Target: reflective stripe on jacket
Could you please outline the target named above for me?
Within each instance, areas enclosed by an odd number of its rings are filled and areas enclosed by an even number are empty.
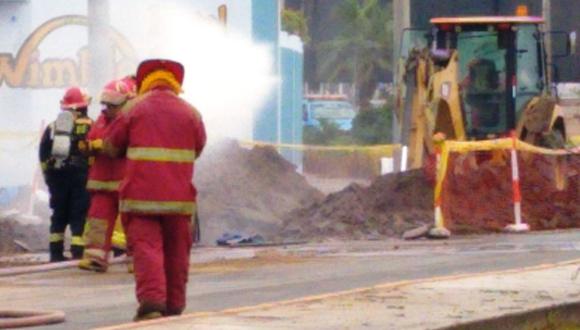
[[[196,109],[169,90],[155,89],[133,100],[129,109],[125,109],[113,123],[105,142],[111,149],[126,155],[126,173],[120,186],[120,210],[124,213],[154,214],[165,215],[169,214],[190,215],[195,208],[196,189],[193,185],[194,162],[203,150],[206,140],[205,129],[200,115]]]
[[[89,175],[89,179],[87,183],[87,189],[90,191],[109,191],[114,192],[118,191],[121,180],[124,174],[125,160],[124,158],[111,158],[110,156],[100,153],[95,155],[94,162],[90,168]],[[90,130],[88,137],[89,141],[93,141],[99,139],[103,139],[106,137],[108,128],[110,124],[104,114],[101,114]]]

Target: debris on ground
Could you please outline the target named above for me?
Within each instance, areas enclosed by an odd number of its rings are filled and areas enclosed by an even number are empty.
[[[485,162],[473,169],[463,155],[452,155],[450,161],[455,165],[448,171],[443,192],[443,210],[448,228],[453,234],[494,232],[501,231],[508,225],[514,223],[513,194],[510,161],[508,156],[504,165],[498,165],[491,162]],[[558,229],[580,227],[580,157],[571,155],[564,164],[556,164],[556,157],[536,154],[520,153],[518,158],[520,177],[522,220],[529,225],[531,230]],[[556,166],[564,166],[561,171],[566,178],[566,186],[559,191],[556,181]]]
[[[283,216],[291,210],[304,207],[312,202],[321,200],[325,195],[310,185],[303,176],[296,172],[296,167],[285,159],[272,147],[255,147],[251,149],[242,148],[235,140],[224,140],[218,143],[209,145],[195,165],[195,179],[198,190],[198,207],[203,244],[215,244],[215,240],[224,232],[241,232],[250,235],[260,234],[269,241],[275,240],[282,223]],[[48,245],[48,229],[50,210],[46,202],[42,205],[38,205],[35,209],[42,219],[42,225],[28,225],[23,217],[22,212],[17,211],[0,218],[0,255],[17,252],[21,249],[13,242],[14,238],[36,251],[45,249]],[[28,201],[30,192],[23,194],[24,202]],[[21,208],[25,208],[26,203],[22,203]]]
[[[433,225],[423,225],[416,228],[405,231],[402,235],[402,239],[409,240],[418,239],[423,237],[427,237],[430,231],[433,227]]]
[[[225,140],[209,146],[196,164],[196,185],[198,189],[198,206],[203,244],[213,245],[224,232],[243,233],[249,237],[259,235],[267,242],[339,239],[380,239],[392,237],[423,238],[423,231],[433,226],[433,181],[422,169],[379,176],[366,185],[352,183],[342,190],[325,195],[312,185],[297,171],[295,166],[286,160],[272,147],[241,148],[235,140]],[[445,225],[453,235],[501,231],[514,221],[513,211],[511,170],[507,156],[503,165],[485,161],[474,167],[467,155],[451,154],[442,196]],[[563,190],[556,186],[555,157],[520,153],[519,161],[520,167],[523,220],[534,230],[580,227],[580,156],[570,155],[561,164],[566,184]],[[46,249],[50,209],[45,204],[34,207],[43,223],[32,225],[21,212],[0,212],[0,254],[13,253],[29,249],[35,251]]]
[[[432,195],[433,189],[421,170],[415,170],[402,173],[384,175],[378,178],[368,187],[363,187],[357,184],[352,184],[340,192],[329,194],[325,199],[306,208],[293,211],[285,219],[281,235],[286,238],[323,240],[327,238],[340,239],[376,239],[387,237],[399,236],[406,231],[432,222]]]
[[[433,183],[422,169],[401,173],[384,175],[378,178],[367,188],[354,184],[341,191],[327,196],[325,200],[303,209],[294,210],[285,218],[281,236],[288,238],[323,240],[328,239],[376,239],[405,235],[415,238],[425,237],[423,233],[433,225]],[[443,210],[446,227],[454,234],[470,234],[502,231],[506,226],[514,222],[512,183],[509,157],[502,165],[488,161],[473,167],[464,155],[452,154],[443,189]],[[561,191],[556,186],[555,157],[521,153],[519,157],[523,220],[534,230],[580,227],[580,157],[569,156],[561,169],[567,184]]]
[[[275,239],[281,227],[283,216],[292,210],[305,207],[311,203],[323,199],[323,193],[308,184],[305,178],[296,171],[296,166],[284,159],[273,147],[255,147],[251,149],[242,148],[235,140],[224,140],[216,144],[209,146],[196,164],[195,182],[198,189],[198,206],[202,235],[201,239],[203,244],[213,244],[223,232],[245,233],[249,235],[259,234],[269,240]]]
[[[48,248],[48,235],[49,229],[48,221],[38,223],[36,222],[32,223],[29,221],[30,217],[18,212],[0,212],[0,255],[26,252],[42,250]]]
[[[252,235],[236,234],[224,233],[220,238],[215,241],[218,246],[243,246],[248,245],[257,246],[261,245],[266,244],[266,241],[260,234]]]

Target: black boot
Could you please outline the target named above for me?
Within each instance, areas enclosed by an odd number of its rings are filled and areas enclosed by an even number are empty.
[[[82,259],[84,250],[84,246],[80,245],[73,245],[71,244],[70,250],[72,258],[75,259]]]
[[[62,241],[58,242],[50,242],[49,247],[50,257],[50,261],[51,263],[56,262],[60,262],[70,260],[63,255],[64,249],[64,243],[65,242]]]
[[[133,321],[137,322],[140,321],[144,321],[163,317],[166,311],[166,308],[164,304],[151,303],[145,302],[141,302]]]
[[[113,256],[115,257],[119,257],[126,253],[127,252],[123,249],[117,248],[118,247],[114,247],[112,248]]]

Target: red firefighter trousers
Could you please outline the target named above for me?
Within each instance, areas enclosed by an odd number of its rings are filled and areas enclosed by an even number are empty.
[[[190,221],[191,216],[151,216],[128,214],[126,219],[127,227],[127,234],[130,239],[133,252],[134,270],[136,282],[136,291],[137,299],[141,306],[159,306],[166,309],[166,313],[170,315],[181,314],[186,304],[186,284],[188,279],[189,259],[192,242],[192,237]]]
[[[111,248],[111,239],[114,228],[116,218],[118,214],[119,199],[117,192],[91,192],[91,200],[90,207],[87,218],[87,226],[85,236],[85,257],[95,261],[105,266],[108,264],[107,256]]]

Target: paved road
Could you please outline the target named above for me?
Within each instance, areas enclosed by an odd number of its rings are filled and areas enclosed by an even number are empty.
[[[197,262],[215,260],[209,263],[193,265],[190,277],[187,312],[218,310],[339,291],[397,281],[449,275],[518,268],[580,258],[580,230],[521,235],[496,235],[456,238],[446,241],[403,242],[398,240],[315,244],[282,248],[252,249],[198,249],[193,257]],[[58,309],[67,312],[67,323],[43,327],[47,329],[82,329],[128,322],[133,315],[136,305],[133,294],[133,279],[121,266],[114,266],[108,274],[87,273],[74,269],[0,278],[0,309],[19,308]],[[223,258],[248,257],[253,255],[259,256],[251,259],[215,261]]]

